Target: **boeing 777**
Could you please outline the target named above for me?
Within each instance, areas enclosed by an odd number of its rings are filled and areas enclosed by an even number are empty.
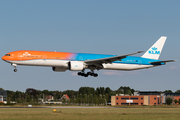
[[[123,55],[116,55],[94,54],[80,53],[58,52],[38,51],[26,50],[16,51],[7,53],[6,55],[2,57],[3,60],[9,63],[13,66],[15,67],[14,72],[17,72],[17,68],[16,70],[17,65],[38,66],[43,66],[52,67],[52,70],[58,72],[65,72],[66,70],[75,71],[81,71],[77,73],[79,76],[83,76],[85,77],[92,76],[96,77],[99,75],[96,73],[94,73],[94,70],[99,70],[103,69],[108,70],[125,70],[125,71],[142,69],[154,67],[162,65],[164,65],[168,62],[172,62],[176,60],[169,60],[161,61],[163,60],[158,60],[165,42],[167,37],[163,36],[145,53],[145,54],[140,57],[130,56],[136,54],[143,52],[141,51],[137,52]],[[86,73],[85,73],[85,69],[89,69],[91,71]]]

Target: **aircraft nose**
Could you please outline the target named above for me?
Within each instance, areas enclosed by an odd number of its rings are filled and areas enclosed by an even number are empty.
[[[6,58],[5,55],[4,57],[3,55],[2,60],[4,60],[5,62]]]

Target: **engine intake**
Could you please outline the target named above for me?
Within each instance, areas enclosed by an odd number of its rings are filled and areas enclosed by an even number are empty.
[[[69,65],[69,70],[74,71],[82,71],[84,68],[84,63],[81,61],[70,61],[68,67]]]

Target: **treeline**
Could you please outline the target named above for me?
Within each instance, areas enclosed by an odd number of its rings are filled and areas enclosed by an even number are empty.
[[[135,90],[125,86],[126,87],[122,86],[120,88],[114,91],[112,90],[108,87],[99,87],[95,89],[92,87],[82,87],[77,91],[72,90],[60,91],[52,91],[46,90],[40,91],[42,90],[36,90],[32,88],[30,88],[26,89],[26,92],[16,91],[15,92],[13,91],[7,90],[7,102],[14,101],[18,103],[31,102],[39,102],[40,98],[42,101],[42,99],[46,100],[45,98],[50,95],[54,97],[54,101],[59,101],[73,103],[79,103],[88,104],[86,103],[93,104],[104,104],[111,100],[111,96],[113,95],[120,94],[129,94],[129,95],[133,94]],[[69,96],[70,100],[68,101],[62,101],[61,98],[64,94],[67,94]]]
[[[39,100],[46,100],[46,96],[48,96],[50,95],[54,97],[54,101],[61,101],[65,103],[77,103],[88,104],[86,103],[93,104],[104,104],[110,101],[111,100],[111,96],[118,94],[125,94],[132,95],[135,91],[135,90],[125,86],[121,86],[116,90],[112,90],[108,87],[99,87],[95,89],[92,87],[82,87],[77,91],[72,90],[60,91],[52,91],[46,90],[40,91],[42,90],[36,90],[32,88],[30,88],[26,89],[26,92],[16,91],[15,92],[13,91],[7,90],[7,102],[14,101],[18,103],[31,102],[37,103],[41,101]],[[61,97],[65,94],[66,94],[69,96],[70,100],[66,101],[62,101]],[[171,90],[166,90],[161,93],[173,93]],[[180,93],[180,90],[177,90],[175,93]],[[0,90],[3,90],[1,87]]]

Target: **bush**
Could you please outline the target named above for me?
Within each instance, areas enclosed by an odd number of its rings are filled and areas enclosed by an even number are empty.
[[[2,105],[6,105],[4,103],[0,102],[0,106]]]
[[[173,102],[172,98],[168,97],[167,99],[166,97],[166,104],[169,105]]]
[[[180,102],[176,99],[174,101],[175,104]]]

